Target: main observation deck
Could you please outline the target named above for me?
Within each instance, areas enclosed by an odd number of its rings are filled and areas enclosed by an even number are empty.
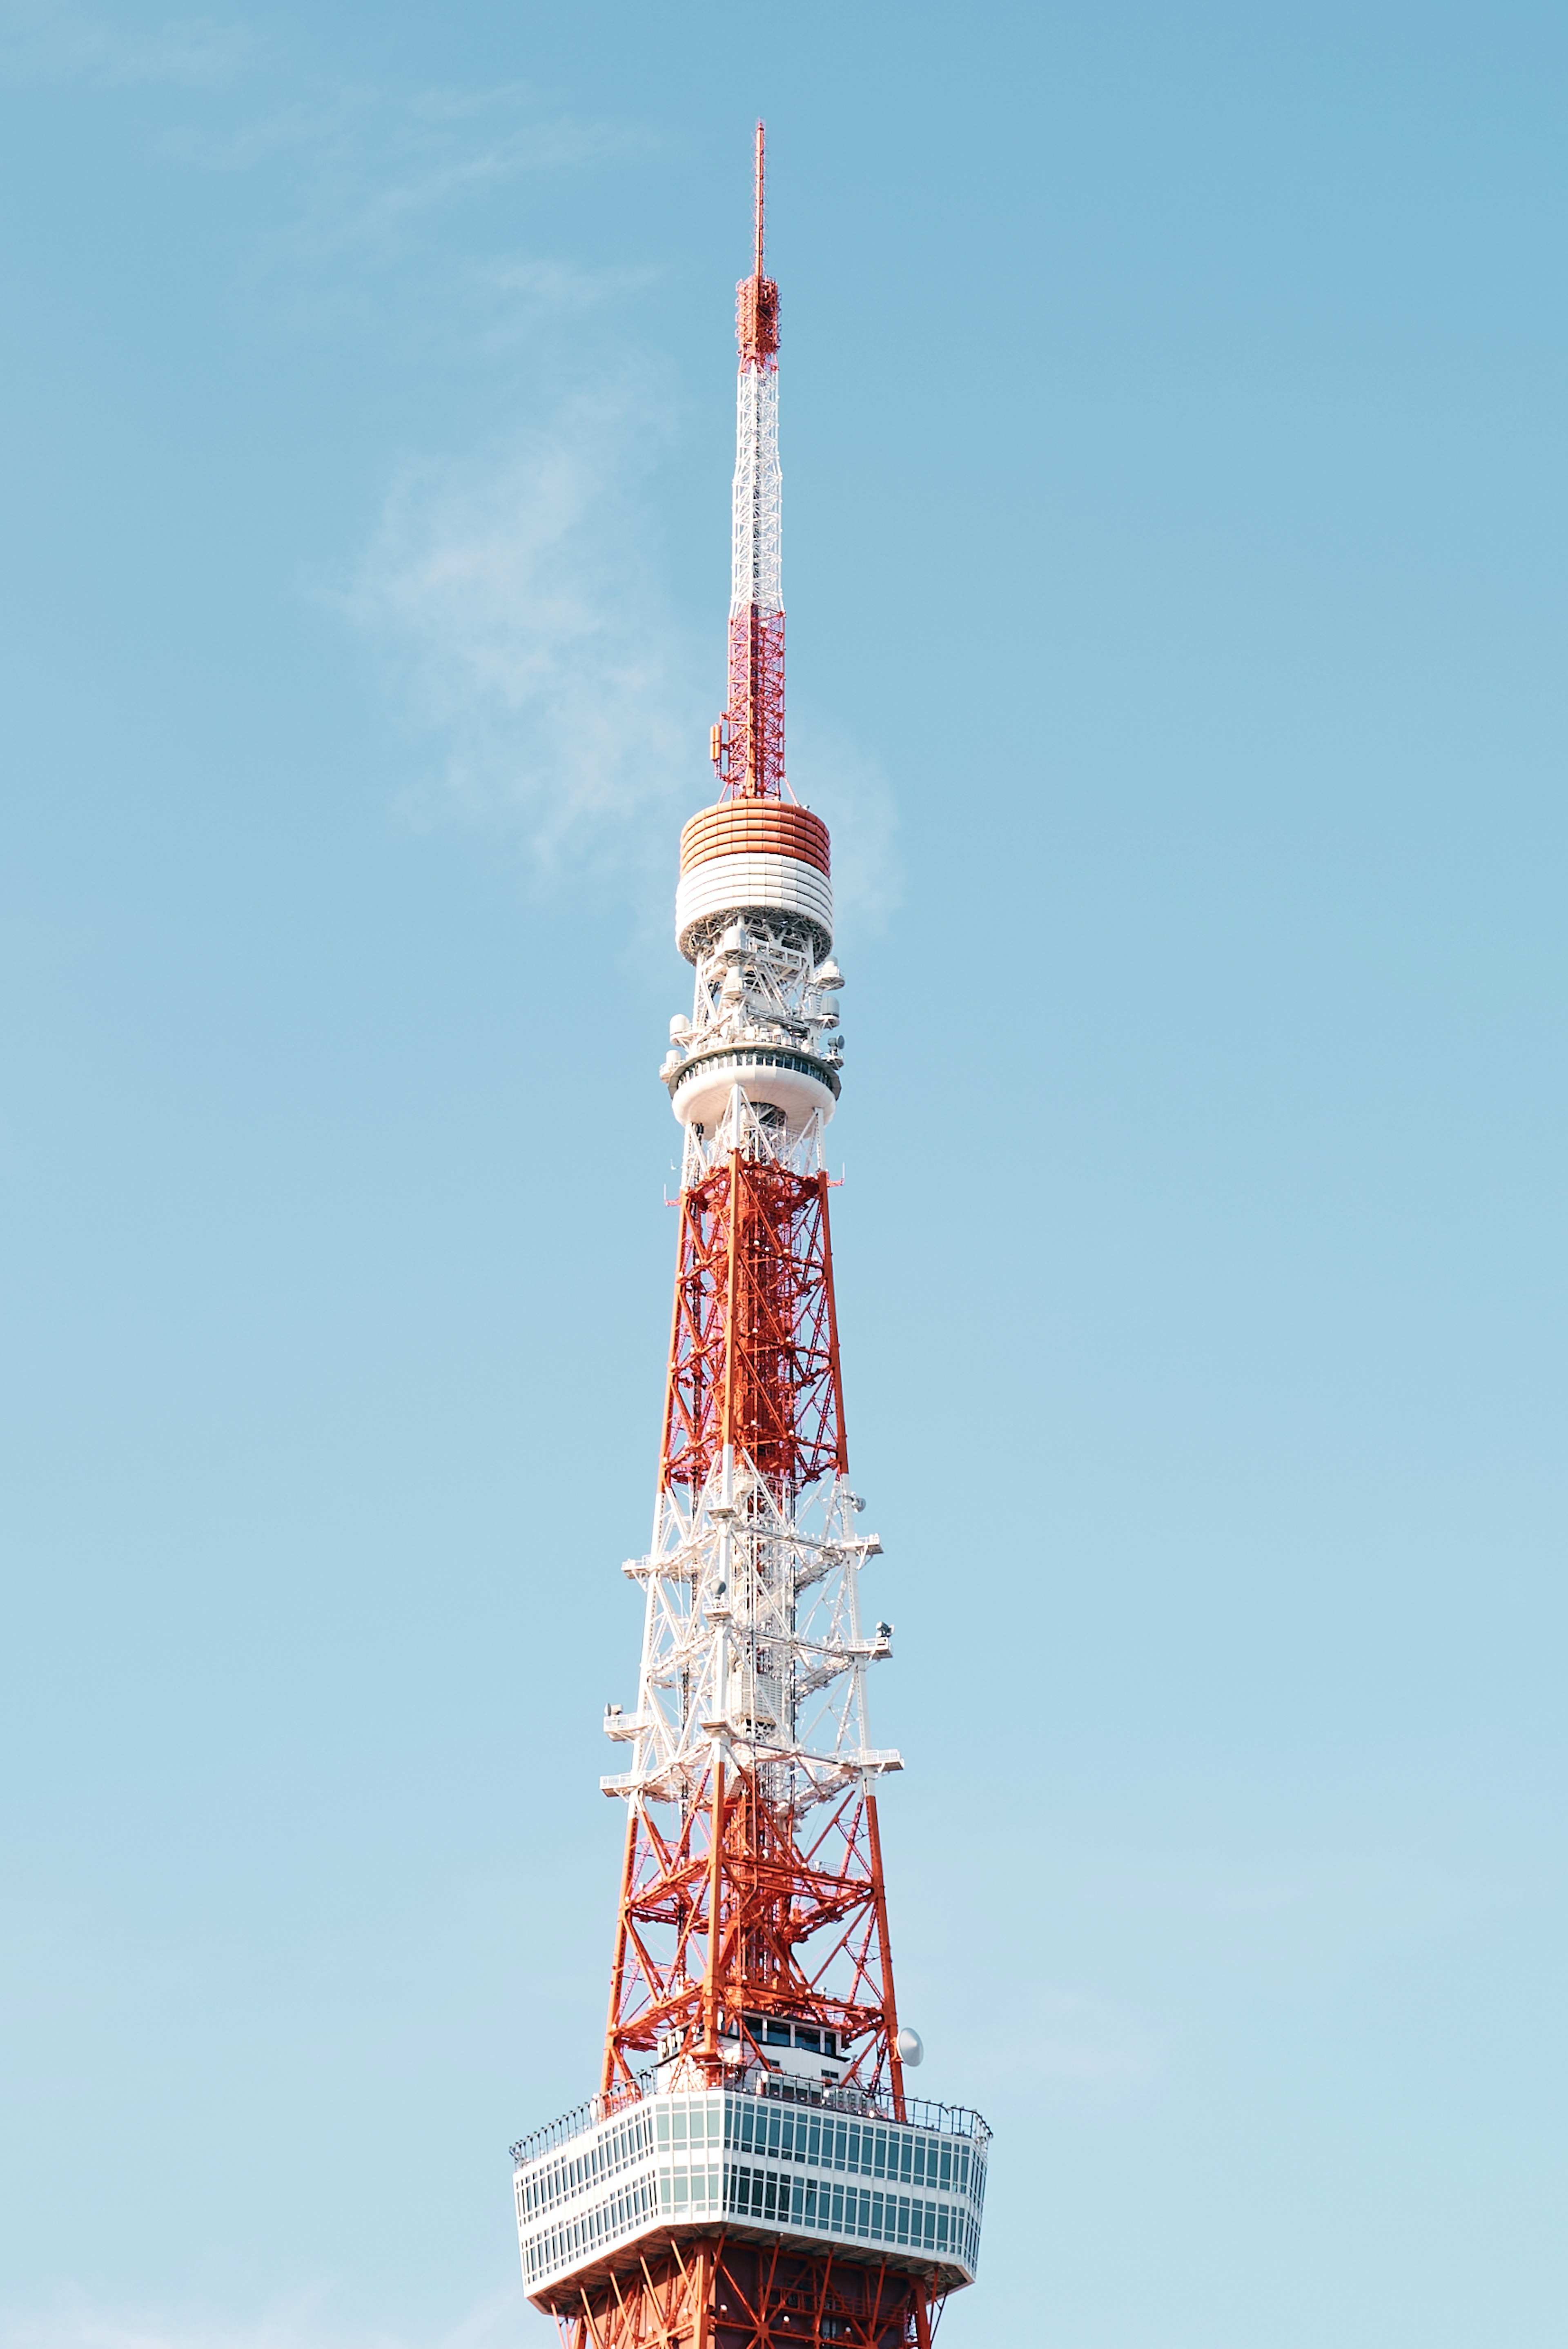
[[[535,2305],[549,2312],[560,2285],[580,2287],[629,2264],[627,2253],[716,2232],[751,2241],[832,2246],[842,2254],[921,2271],[943,2292],[972,2282],[977,2267],[990,2131],[978,2113],[907,2101],[905,2121],[891,2117],[890,2099],[847,2092],[792,2092],[769,2078],[756,2094],[730,2088],[593,2100],[514,2146],[517,2220],[525,2289]]]

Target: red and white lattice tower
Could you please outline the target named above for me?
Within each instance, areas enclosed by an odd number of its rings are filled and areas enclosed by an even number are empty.
[[[881,1546],[857,1529],[861,1504],[848,1479],[823,1136],[838,1098],[842,1061],[827,827],[790,795],[784,773],[784,649],[777,424],[778,288],[763,272],[763,131],[758,126],[754,268],[738,287],[740,367],[727,709],[711,740],[721,792],[681,833],[676,938],[696,975],[692,1016],[675,1019],[662,1075],[684,1133],[678,1257],[658,1493],[649,1552],[624,1569],[647,1594],[637,1708],[605,1717],[629,1765],[602,1786],[627,1804],[628,1827],[601,2084],[588,2103],[513,2148],[524,2286],[535,2306],[556,2314],[569,2349],[926,2348],[943,2298],[976,2272],[989,2132],[975,2113],[910,2098],[905,2082],[921,2044],[897,2018],[875,1788],[900,1758],[869,1742],[867,1669],[891,1653],[891,1625],[862,1623],[860,1573]]]

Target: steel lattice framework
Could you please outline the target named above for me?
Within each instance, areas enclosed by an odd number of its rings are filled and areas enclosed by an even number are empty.
[[[703,2349],[725,2349],[742,2342],[748,2349],[903,2349],[911,2343],[929,2349],[935,2323],[918,2280],[885,2261],[870,2264],[845,2258],[805,2259],[775,2244],[764,2250],[722,2236],[649,2264],[628,2289],[616,2284],[607,2295],[581,2292],[579,2308],[559,2318],[566,2349],[670,2349],[670,2344],[701,2344]]]
[[[658,1491],[649,1551],[625,1567],[646,1601],[636,1705],[607,1708],[606,1733],[628,1749],[626,1767],[600,1783],[628,1808],[602,2072],[591,2107],[515,2147],[524,2272],[536,2304],[555,2312],[569,2349],[927,2349],[945,2293],[974,2273],[988,2135],[979,2116],[908,2104],[904,2067],[922,2052],[897,2013],[876,1787],[901,1757],[869,1742],[867,1676],[891,1651],[891,1624],[862,1624],[860,1577],[880,1552],[849,1479],[824,1136],[842,1065],[826,828],[805,811],[773,817],[734,804],[784,797],[784,657],[777,414],[778,294],[763,267],[763,133],[757,127],[754,270],[738,289],[740,372],[728,707],[712,737],[720,808],[684,843],[680,943],[696,968],[692,1016],[675,1019],[663,1074],[685,1132]]]
[[[661,1473],[663,1485],[700,1490],[727,1445],[742,1453],[774,1490],[798,1490],[847,1467],[833,1283],[826,1170],[805,1174],[735,1151],[680,1194],[680,1228]]]
[[[727,1767],[722,1758],[663,1829],[651,1813],[630,1838],[612,1985],[613,2022],[607,2051],[605,2091],[633,2079],[635,2056],[671,2035],[694,2047],[712,2040],[715,2067],[723,2057],[722,2023],[739,2019],[738,2044],[762,2057],[768,2017],[812,2021],[872,2050],[867,2079],[893,2049],[886,1915],[874,1798],[857,1787],[841,1794],[820,1820],[802,1822],[790,1804],[767,1799],[759,1768]],[[716,1946],[710,1920],[720,1920]]]

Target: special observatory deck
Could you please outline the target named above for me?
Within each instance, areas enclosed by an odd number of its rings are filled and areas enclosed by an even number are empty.
[[[543,2307],[566,2277],[582,2281],[618,2263],[617,2256],[640,2239],[718,2230],[743,2239],[826,2245],[888,2262],[941,2271],[944,2291],[972,2281],[977,2269],[989,2130],[977,2113],[911,2103],[904,2123],[870,2109],[840,2109],[828,2093],[807,2103],[722,2089],[698,2094],[649,2095],[606,2113],[599,2099],[514,2147],[518,2227],[526,2292]]]

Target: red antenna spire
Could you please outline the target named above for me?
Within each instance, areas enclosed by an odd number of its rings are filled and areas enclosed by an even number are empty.
[[[774,367],[779,345],[777,285],[763,274],[764,207],[764,125],[759,120],[755,131],[753,271],[737,286],[737,333],[742,375],[748,368],[768,370]]]
[[[763,274],[764,190],[764,125],[759,119],[755,132],[755,249],[753,274],[760,280]]]

